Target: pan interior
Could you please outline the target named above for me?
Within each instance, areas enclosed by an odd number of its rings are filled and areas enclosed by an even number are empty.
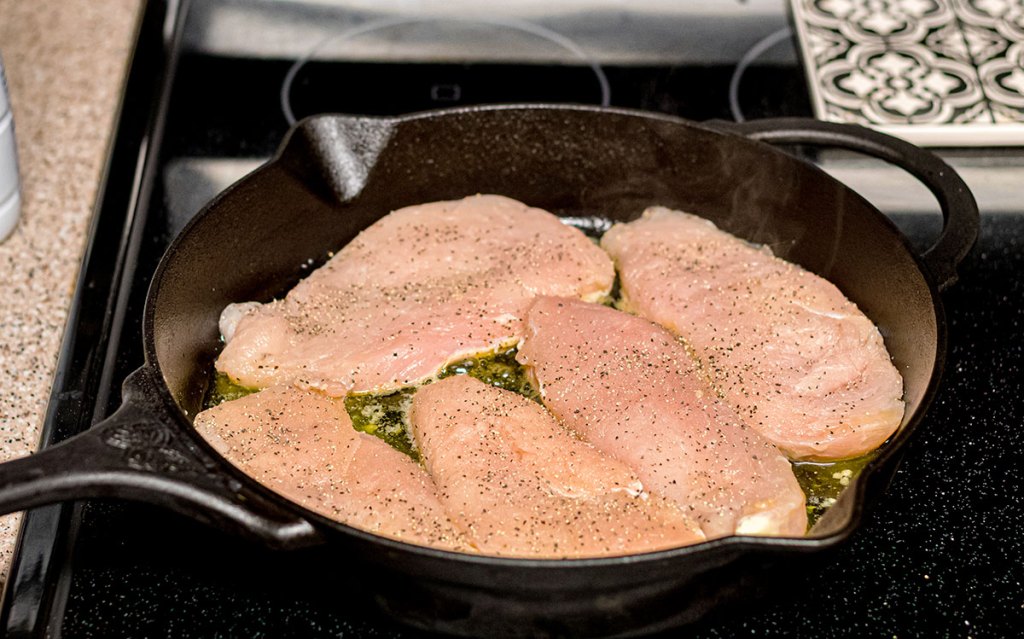
[[[394,121],[324,116],[301,122],[276,160],[241,181],[197,216],[165,256],[150,296],[147,321],[147,344],[150,360],[157,363],[175,401],[189,419],[199,411],[219,345],[218,315],[227,303],[251,300],[267,301],[280,294],[385,213],[400,207],[480,193],[498,193],[559,214],[596,236],[610,223],[634,220],[647,206],[660,205],[695,213],[752,242],[769,245],[775,253],[831,280],[877,324],[905,384],[906,424],[916,416],[935,370],[939,335],[933,293],[897,230],[864,200],[813,167],[760,144],[679,121],[633,114],[580,109],[523,108],[470,110]]]

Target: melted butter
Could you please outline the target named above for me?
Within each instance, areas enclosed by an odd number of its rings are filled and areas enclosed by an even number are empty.
[[[413,387],[386,394],[363,393],[346,396],[345,405],[355,427],[359,430],[379,437],[398,450],[417,460],[419,455],[411,436],[408,412],[417,387]],[[452,363],[442,369],[435,379],[441,379],[455,375],[468,375],[491,385],[520,394],[539,402],[539,395],[530,383],[524,369],[515,361],[516,349],[512,348],[495,353],[486,354]]]
[[[396,449],[418,461],[420,456],[416,450],[408,428],[408,414],[416,388],[409,388],[385,394],[361,393],[348,395],[345,399],[345,406],[354,426],[358,430],[378,437]]]
[[[408,414],[416,386],[386,394],[362,393],[346,396],[345,405],[356,429],[379,437],[398,450],[418,461],[419,455],[412,438]],[[516,349],[512,348],[501,351],[465,359],[449,364],[440,371],[436,379],[441,379],[455,375],[468,375],[490,385],[517,393],[539,402],[539,395],[530,383],[524,369],[515,359]]]
[[[215,372],[214,382],[209,389],[203,403],[203,411],[221,403],[241,398],[258,391],[260,389],[249,388],[238,384],[225,374],[220,372]]]
[[[356,429],[378,437],[396,449],[418,461],[419,455],[410,434],[408,412],[417,386],[388,393],[359,393],[345,397],[345,406]],[[854,481],[866,464],[876,457],[878,450],[861,457],[825,463],[815,462],[797,462],[793,464],[794,473],[806,496],[809,525],[813,525],[835,502],[844,489]],[[488,384],[511,391],[540,402],[539,394],[530,381],[525,369],[515,359],[517,350],[513,348],[464,359],[444,367],[436,378],[441,379],[455,375],[469,375]],[[218,373],[204,403],[204,409],[251,394],[259,390],[238,385],[223,373]]]
[[[529,380],[524,368],[516,360],[517,349],[513,347],[499,352],[467,359],[447,365],[438,375],[438,379],[461,374],[468,375],[493,386],[514,392],[534,400],[540,403],[540,396]]]
[[[793,464],[794,473],[807,499],[807,510],[809,526],[813,526],[834,503],[839,496],[857,477],[865,466],[878,455],[878,449],[860,457],[832,462],[797,462]]]
[[[401,452],[418,461],[419,455],[411,436],[408,414],[417,386],[386,393],[357,393],[346,396],[344,403],[353,425],[357,430],[376,436]],[[488,384],[514,392],[540,402],[540,396],[531,384],[523,368],[515,359],[517,350],[513,347],[501,351],[468,358],[449,364],[440,371],[436,379],[441,379],[455,375],[468,375]],[[204,410],[224,402],[240,398],[259,390],[238,385],[227,376],[218,372],[203,405]]]

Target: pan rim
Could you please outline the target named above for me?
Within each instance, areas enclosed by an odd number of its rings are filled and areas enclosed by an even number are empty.
[[[859,529],[867,506],[866,486],[874,475],[895,457],[901,455],[931,407],[942,379],[948,346],[948,329],[942,300],[933,276],[905,236],[889,217],[851,188],[813,164],[790,155],[769,144],[750,139],[713,123],[700,123],[666,114],[616,107],[535,103],[466,106],[418,112],[397,116],[355,116],[344,114],[317,114],[300,119],[288,132],[271,158],[220,193],[195,214],[171,242],[153,274],[143,313],[143,341],[146,365],[158,372],[160,398],[181,431],[210,454],[224,471],[320,529],[357,538],[395,552],[436,560],[453,561],[473,565],[513,569],[568,570],[654,564],[695,556],[727,551],[812,553],[837,546]],[[777,537],[732,535],[685,546],[620,556],[553,559],[537,559],[464,553],[419,545],[371,533],[325,517],[274,492],[236,467],[209,444],[193,426],[188,416],[171,394],[164,377],[156,351],[155,318],[160,286],[171,257],[183,242],[187,242],[195,226],[241,185],[257,179],[265,172],[278,165],[293,136],[314,122],[327,119],[345,119],[396,126],[409,122],[488,112],[508,113],[517,111],[574,112],[617,115],[697,129],[713,134],[742,139],[744,144],[755,145],[763,151],[783,156],[840,188],[844,195],[855,199],[892,233],[914,264],[930,295],[936,327],[935,354],[932,370],[916,410],[905,418],[897,432],[882,446],[880,454],[865,466],[847,492],[852,503],[847,521],[837,530],[821,537]]]

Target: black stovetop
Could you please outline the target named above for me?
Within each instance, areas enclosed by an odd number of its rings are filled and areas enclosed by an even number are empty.
[[[961,281],[944,295],[950,326],[950,352],[942,389],[885,497],[870,510],[861,529],[838,552],[822,557],[819,569],[761,600],[709,618],[686,631],[690,637],[783,636],[832,637],[1003,637],[1024,631],[1024,490],[1016,469],[1024,468],[1024,394],[1020,385],[1024,352],[1024,212],[983,215],[980,241],[961,269]],[[148,3],[105,186],[70,319],[46,425],[45,444],[60,441],[116,408],[121,379],[142,362],[140,320],[147,283],[165,247],[187,218],[189,204],[210,196],[224,175],[270,155],[288,128],[277,101],[280,84],[291,62],[170,53],[159,40],[164,3]],[[343,597],[318,569],[317,552],[273,553],[154,507],[118,502],[87,502],[33,510],[26,518],[0,621],[10,637],[421,637],[378,615],[355,583]],[[431,98],[430,87],[459,85],[460,103],[524,100],[594,102],[598,97],[590,70],[582,67],[466,64],[323,63],[310,66],[297,78],[292,100],[298,115],[324,111],[388,114],[456,104],[451,93]],[[661,111],[698,119],[730,117],[727,96],[731,67],[606,67],[613,105]],[[797,66],[753,66],[740,93],[749,116],[808,115],[809,105]],[[934,218],[888,210],[917,246],[925,246],[936,226]],[[325,91],[340,78],[366,91]],[[206,179],[194,166],[227,168]],[[530,89],[509,94],[511,85]]]

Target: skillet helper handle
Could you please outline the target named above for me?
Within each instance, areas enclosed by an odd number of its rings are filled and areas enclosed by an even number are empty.
[[[979,228],[979,213],[976,201],[965,183],[955,170],[935,154],[902,140],[858,125],[826,122],[809,118],[773,118],[736,123],[716,122],[712,124],[755,140],[776,145],[803,144],[852,150],[886,161],[908,172],[924,184],[936,198],[940,206],[944,222],[942,231],[932,247],[925,251],[921,258],[934,278],[940,292],[958,281],[957,267],[966,256],[976,241]]]
[[[123,386],[123,405],[110,417],[82,433],[30,456],[0,464],[0,514],[68,500],[88,498],[118,498],[157,504],[203,522],[277,548],[298,548],[319,543],[322,537],[311,524],[246,486],[226,472],[214,457],[178,429],[177,422],[166,412],[158,398],[159,373],[145,366],[130,374]]]

